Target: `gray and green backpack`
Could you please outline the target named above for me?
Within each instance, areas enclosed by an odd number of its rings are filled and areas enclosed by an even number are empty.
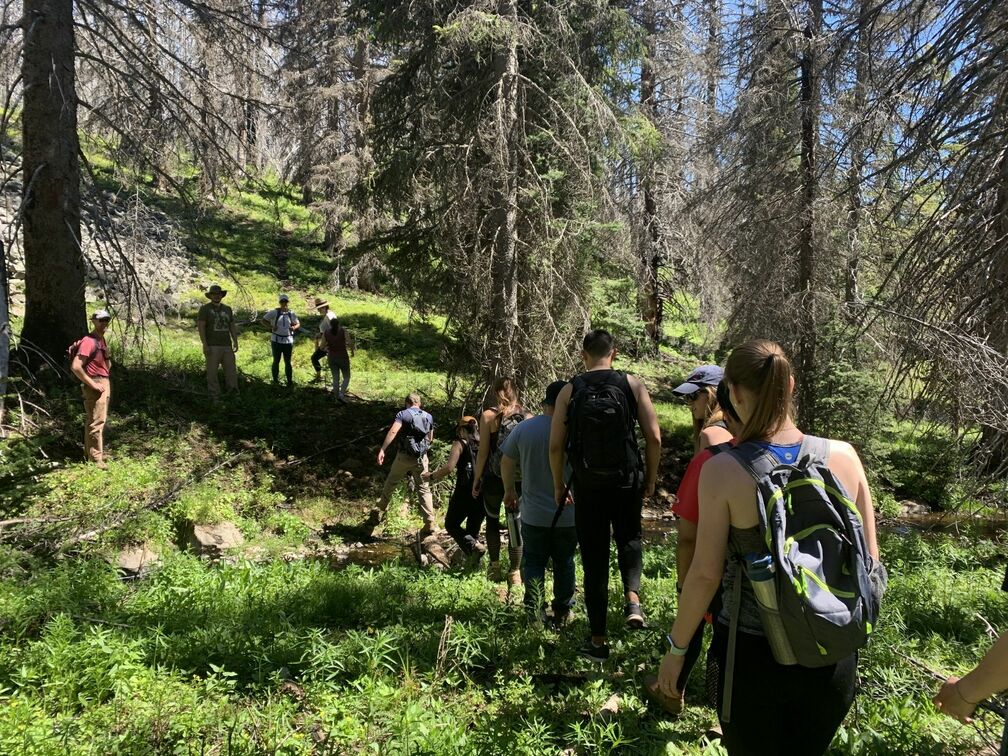
[[[774,581],[780,619],[798,666],[823,667],[842,660],[866,644],[880,614],[881,590],[877,582],[884,571],[868,552],[861,515],[842,484],[828,468],[829,442],[825,439],[805,435],[795,463],[785,465],[759,444],[748,442],[728,451],[747,469],[756,482],[759,526],[774,566]]]

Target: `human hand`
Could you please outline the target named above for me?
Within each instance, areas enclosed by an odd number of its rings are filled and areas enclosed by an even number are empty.
[[[503,503],[504,508],[509,511],[517,511],[519,508],[519,501],[515,491],[512,489],[505,492]]]
[[[681,698],[681,694],[676,687],[678,679],[683,667],[685,657],[667,653],[663,658],[660,665],[657,681],[658,689],[665,695],[672,698]]]
[[[555,486],[554,499],[558,507],[564,507],[572,505],[574,503],[569,488],[570,487],[562,486]]]
[[[952,676],[947,679],[933,699],[933,703],[936,709],[956,719],[965,724],[972,723],[972,716],[977,704],[966,700],[958,686],[959,678]]]
[[[206,343],[202,345],[202,350],[205,357],[209,356],[209,347]]]
[[[91,388],[98,393],[101,394],[105,393],[106,389],[106,384],[95,381],[91,381]]]
[[[643,493],[643,498],[650,498],[654,496],[656,484],[653,480],[645,485]]]
[[[377,462],[379,466],[383,465],[385,458],[385,449],[380,449],[377,456]]]
[[[482,480],[478,480],[473,483],[471,494],[474,499],[479,497],[481,495],[482,485]]]
[[[239,349],[239,346],[237,340],[233,342],[233,353],[237,353]]]
[[[429,471],[425,471],[421,473],[421,479],[425,481],[434,481],[434,474]]]

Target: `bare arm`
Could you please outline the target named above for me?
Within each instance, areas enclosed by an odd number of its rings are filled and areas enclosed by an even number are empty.
[[[681,591],[689,572],[695,551],[698,527],[696,523],[681,518],[676,521],[677,535],[676,552],[677,574],[677,588]]]
[[[734,464],[725,456],[711,459],[702,467],[699,487],[700,519],[697,529],[695,552],[686,576],[675,622],[671,634],[677,646],[684,648],[688,645],[697,627],[702,620],[722,578],[731,519],[728,501],[724,494],[725,489],[724,478],[732,472],[728,466]]]
[[[449,455],[445,462],[436,470],[430,473],[422,474],[430,480],[436,482],[441,480],[451,473],[456,468],[461,454],[462,446],[460,441],[456,440],[452,443]]]
[[[229,331],[231,338],[234,351],[238,351],[238,332],[237,325],[234,318],[232,313],[232,316],[229,326]]]
[[[853,497],[858,510],[861,515],[865,539],[869,552],[876,561],[880,559],[877,540],[877,533],[873,500],[862,463],[856,451],[850,444],[842,441],[830,441],[831,451],[829,465]]]
[[[206,320],[197,320],[197,327],[202,346],[205,350],[207,348],[206,333]]]
[[[388,447],[396,437],[402,425],[401,421],[395,420],[388,431],[379,451],[377,460],[380,466],[384,463],[385,452]]]
[[[936,707],[945,713],[965,723],[972,721],[972,715],[978,703],[995,694],[1008,689],[1008,632],[1004,632],[976,667],[963,678],[949,677],[933,700]]]
[[[631,375],[628,379],[637,401],[637,417],[645,442],[646,471],[644,497],[651,497],[654,493],[661,453],[661,443],[660,428],[656,412],[646,387],[637,379]]]
[[[496,414],[491,410],[486,410],[481,414],[479,423],[480,441],[477,457],[474,468],[474,476],[473,495],[477,497],[489,455],[490,439],[492,435],[492,424]]]
[[[564,467],[568,432],[566,422],[568,408],[573,388],[573,384],[568,384],[561,391],[557,398],[552,416],[549,449],[551,471],[553,478],[556,503],[561,504],[566,486],[564,479]]]
[[[516,479],[516,461],[506,454],[503,454],[501,458],[501,473],[505,491],[503,503],[506,509],[512,509],[516,508],[517,502],[517,496],[515,487]]]
[[[71,371],[83,384],[100,393],[104,392],[104,386],[91,378],[87,373],[84,366],[84,359],[78,351],[74,358],[71,367]]]

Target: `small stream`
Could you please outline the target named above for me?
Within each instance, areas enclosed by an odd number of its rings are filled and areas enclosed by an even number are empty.
[[[975,537],[995,537],[1008,531],[1008,517],[1001,518],[979,517],[961,513],[936,513],[909,514],[894,518],[881,519],[878,524],[879,532],[902,536],[916,532],[927,538],[953,534],[968,534]],[[352,565],[373,568],[400,560],[407,564],[416,564],[416,556],[413,545],[405,541],[376,541],[368,543],[357,543],[339,548],[327,555],[327,561],[333,569],[340,570]],[[645,545],[659,546],[674,544],[675,521],[663,513],[656,515],[648,512],[642,522],[642,540]],[[445,536],[440,539],[442,546],[449,550],[455,550],[449,538]],[[506,549],[507,533],[502,530],[502,549]]]

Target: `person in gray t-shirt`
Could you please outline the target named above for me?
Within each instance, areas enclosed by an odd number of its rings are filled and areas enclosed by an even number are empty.
[[[552,523],[556,512],[549,452],[551,421],[556,398],[567,382],[557,380],[547,388],[542,405],[542,413],[519,424],[510,432],[502,447],[501,473],[505,488],[504,507],[512,510],[520,506],[523,547],[521,573],[525,589],[524,604],[532,622],[541,623],[545,617],[544,581],[548,563],[552,558],[554,575],[552,608],[555,624],[564,626],[570,617],[575,589],[575,556],[577,540],[574,524],[574,509],[568,505],[553,528]],[[521,473],[522,494],[519,502],[515,485],[519,468]]]

